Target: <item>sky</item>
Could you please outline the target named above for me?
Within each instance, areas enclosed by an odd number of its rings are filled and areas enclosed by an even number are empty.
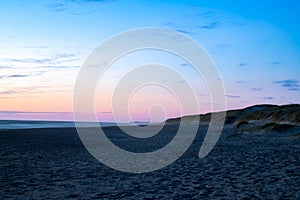
[[[275,104],[279,105],[296,103],[300,103],[300,16],[300,2],[295,0],[275,1],[260,0],[246,1],[220,0],[200,1],[181,1],[171,0],[159,1],[103,0],[27,1],[0,1],[0,119],[69,120],[73,119],[72,111],[74,86],[80,68],[91,52],[104,41],[113,36],[122,32],[134,29],[148,27],[156,27],[174,30],[184,34],[198,43],[205,49],[216,65],[224,85],[226,102],[226,110],[235,109],[257,104]],[[117,60],[108,71],[103,80],[103,92],[97,91],[95,97],[95,110],[100,121],[114,121],[111,104],[113,89],[124,74],[134,66],[155,62],[171,66],[179,73],[183,75],[196,91],[199,104],[199,112],[204,113],[212,111],[210,95],[203,79],[195,76],[193,67],[178,57],[164,52],[150,51],[132,53]],[[169,118],[191,113],[181,113],[174,97],[162,88],[150,86],[137,91],[130,101],[129,109],[132,120],[139,121],[147,121],[152,120],[148,110],[157,104],[165,105],[164,112],[156,109],[157,117]],[[174,87],[179,87],[180,83],[174,83]]]

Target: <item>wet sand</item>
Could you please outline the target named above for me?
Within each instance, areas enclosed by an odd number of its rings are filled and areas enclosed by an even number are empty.
[[[199,151],[207,126],[202,124],[193,143],[183,156],[172,164],[161,170],[143,174],[133,174],[116,171],[102,164],[91,156],[83,146],[74,128],[53,128],[0,131],[0,153],[1,157],[0,170],[0,199],[66,199],[70,198],[83,199],[101,198],[106,199],[249,199],[300,199],[300,137],[293,137],[293,133],[245,134],[240,134],[233,136],[234,131],[233,126],[229,124],[225,128],[220,139],[214,149],[203,159],[198,158]],[[160,148],[170,141],[177,129],[176,125],[170,124],[165,126],[162,132],[149,140],[144,139],[139,141],[122,134],[117,127],[105,127],[106,132],[114,142],[123,148],[137,152],[152,151]]]

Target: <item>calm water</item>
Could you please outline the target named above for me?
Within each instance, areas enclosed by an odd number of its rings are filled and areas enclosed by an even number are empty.
[[[0,129],[23,129],[42,128],[70,128],[75,127],[75,125],[73,121],[45,121],[17,120],[0,120]],[[108,127],[114,126],[118,125],[114,122],[100,122],[99,124],[103,127]],[[148,123],[144,122],[135,122],[135,124],[133,123],[122,123],[119,125],[123,125],[130,126],[138,124],[139,125],[145,125]],[[82,123],[79,125],[84,126],[95,126],[95,124],[93,123]]]

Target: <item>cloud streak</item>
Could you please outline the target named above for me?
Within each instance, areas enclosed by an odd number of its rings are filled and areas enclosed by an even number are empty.
[[[79,6],[83,4],[94,3],[107,3],[115,1],[113,0],[67,0],[63,3],[52,3],[48,4],[48,8],[49,8],[51,12],[58,13],[67,12],[65,11],[75,10],[73,9],[72,8],[72,4],[78,4]],[[71,12],[71,14],[76,15],[80,15],[79,13],[75,12]]]
[[[48,46],[39,46],[29,45],[27,46],[23,46],[23,48],[30,49],[48,49]]]
[[[263,97],[264,100],[273,100],[275,98],[270,96],[268,97]]]
[[[216,28],[219,27],[219,22],[215,21],[212,22],[205,25],[199,26],[198,27],[198,28],[203,29],[211,30]]]
[[[20,74],[14,74],[12,75],[6,76],[9,78],[18,78],[31,76],[27,74],[28,75]]]
[[[274,84],[278,84],[282,87],[287,89],[288,90],[295,91],[299,91],[300,89],[299,81],[294,79],[287,79],[285,80],[277,81],[273,81]]]
[[[66,66],[62,65],[60,66],[51,65],[47,66],[40,66],[35,68],[50,69],[69,69],[78,68],[81,66]]]
[[[231,98],[240,98],[240,96],[234,95],[225,95],[226,97]]]
[[[68,86],[58,86],[60,87],[54,86],[25,86],[23,87],[16,87],[12,89],[0,90],[0,95],[9,95],[11,98],[11,95],[26,94],[26,95],[31,94],[41,94],[51,92],[60,92],[69,90]]]
[[[81,59],[75,57],[75,54],[72,54],[62,53],[60,54],[55,54],[50,57],[46,58],[36,59],[38,58],[25,58],[21,59],[11,58],[6,58],[3,60],[10,62],[17,63],[21,63],[38,64],[59,64],[63,63],[77,61]]]
[[[0,66],[0,69],[13,69],[15,67],[9,66]]]
[[[241,62],[240,64],[239,62],[239,66],[243,67],[247,65],[245,62]]]
[[[253,88],[250,90],[255,91],[262,91],[262,88]]]
[[[51,9],[52,12],[62,12],[67,10],[68,8],[65,4],[61,3],[52,3],[47,6]]]
[[[196,33],[193,32],[181,29],[176,29],[176,31],[177,31],[184,34],[190,35],[194,35]]]
[[[274,65],[278,65],[282,63],[279,61],[274,61],[269,64]]]

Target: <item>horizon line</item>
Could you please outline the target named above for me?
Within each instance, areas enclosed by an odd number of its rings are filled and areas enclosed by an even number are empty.
[[[228,109],[223,111],[218,111],[202,113],[189,114],[185,115],[175,116],[167,118],[163,121],[152,121],[138,120],[122,122],[118,122],[110,120],[106,121],[106,120],[91,122],[93,121],[85,121],[82,123],[161,123],[171,119],[181,118],[187,116],[206,115],[208,114],[222,112],[227,112],[236,110],[245,109],[256,106],[281,106],[296,105],[300,105],[299,103],[291,103],[289,104],[280,104],[282,105],[276,104],[254,104],[239,108]],[[15,117],[17,118],[3,118],[0,116],[0,121],[25,121],[46,122],[64,122],[68,123],[72,122],[76,122],[76,120],[72,119],[43,119],[29,118],[22,119]],[[1,111],[0,109],[0,115],[5,113],[14,114],[22,114],[20,113],[29,114],[40,114],[38,113],[45,114],[65,114],[72,115],[73,118],[73,112],[45,112],[40,111],[36,112],[30,111],[7,111],[9,110]],[[103,112],[99,112],[97,113],[101,113]],[[77,123],[81,123],[83,122],[79,122]]]

